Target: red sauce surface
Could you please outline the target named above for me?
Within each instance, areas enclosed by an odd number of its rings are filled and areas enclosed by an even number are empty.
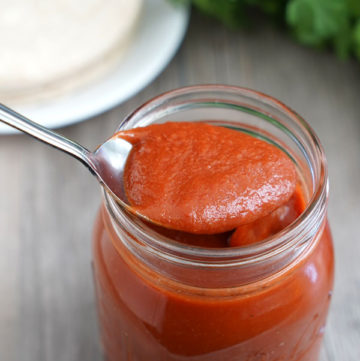
[[[125,170],[125,189],[130,203],[135,210],[161,225],[168,228],[196,234],[211,234],[229,231],[242,224],[248,223],[268,214],[290,199],[296,184],[296,173],[294,165],[284,152],[271,144],[241,132],[202,123],[173,122],[128,130],[115,134],[133,143],[133,148],[128,158]]]
[[[305,209],[306,204],[301,187],[297,185],[296,190],[288,201],[269,214],[252,222],[238,227],[232,235],[229,241],[229,246],[242,246],[251,244],[265,239],[277,233],[295,221],[298,217]]]

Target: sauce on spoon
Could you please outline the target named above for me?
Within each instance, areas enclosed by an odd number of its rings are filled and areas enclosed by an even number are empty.
[[[296,170],[290,158],[278,148],[264,141],[244,133],[226,128],[203,123],[171,122],[118,132],[114,137],[121,137],[133,145],[125,166],[124,183],[127,197],[133,209],[161,226],[175,230],[197,234],[215,234],[229,231],[237,227],[254,221],[267,215],[288,201],[294,192],[297,180]]]

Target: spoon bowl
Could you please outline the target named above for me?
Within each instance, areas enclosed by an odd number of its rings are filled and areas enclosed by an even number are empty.
[[[109,191],[116,201],[128,209],[132,208],[131,207],[128,202],[126,195],[124,184],[124,171],[127,158],[132,148],[132,144],[121,138],[117,137],[112,137],[101,145],[93,152],[89,152],[89,159],[92,164],[91,169],[95,174],[102,185]]]

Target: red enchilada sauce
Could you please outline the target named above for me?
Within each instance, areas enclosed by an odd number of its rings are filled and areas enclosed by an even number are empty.
[[[196,234],[211,234],[229,231],[240,225],[248,223],[268,214],[290,199],[296,184],[296,173],[294,165],[284,152],[270,144],[244,133],[222,127],[213,126],[203,123],[174,123],[157,124],[117,133],[118,137],[124,138],[133,144],[133,149],[128,158],[125,169],[125,187],[128,200],[135,210],[164,227]]]
[[[332,286],[333,258],[329,227],[321,228],[320,240],[307,256],[290,270],[277,277],[253,285],[245,285],[232,291],[207,294],[206,289],[196,289],[174,282],[144,265],[117,241],[118,237],[106,210],[102,207],[95,230],[94,266],[103,343],[108,361],[173,361],[178,360],[209,361],[228,360],[251,361],[317,361],[318,354]],[[288,156],[275,146],[238,131],[197,123],[166,123],[120,132],[116,134],[132,143],[133,149],[128,159],[125,171],[126,190],[129,201],[136,210],[155,221],[158,225],[149,225],[157,232],[186,244],[205,247],[232,247],[248,245],[262,240],[280,231],[294,221],[305,209],[305,199],[294,166]],[[201,277],[205,285],[213,277],[210,271]]]

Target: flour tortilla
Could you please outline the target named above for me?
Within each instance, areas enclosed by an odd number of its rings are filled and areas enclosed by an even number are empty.
[[[142,0],[11,0],[2,4],[0,16],[0,99],[13,101],[56,94],[62,91],[67,91],[96,78],[115,65],[123,53],[129,39],[141,9]]]

